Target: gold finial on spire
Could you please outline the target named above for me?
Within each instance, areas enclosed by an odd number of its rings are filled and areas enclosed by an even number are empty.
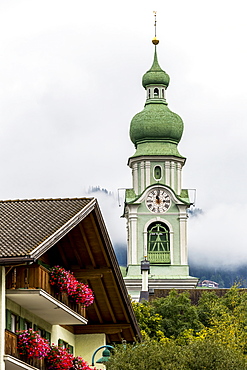
[[[156,17],[157,11],[153,11],[154,15],[155,23],[154,21],[155,32],[155,36],[152,40],[152,42],[155,46],[156,45],[160,42],[159,41],[156,37],[156,22],[157,24]]]

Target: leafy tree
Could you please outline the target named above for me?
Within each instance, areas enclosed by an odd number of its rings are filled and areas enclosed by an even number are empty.
[[[166,337],[176,337],[182,332],[189,329],[196,331],[200,330],[202,327],[201,323],[199,319],[196,307],[192,305],[188,293],[184,292],[179,294],[177,290],[172,290],[166,298],[160,298],[155,300],[151,302],[155,310],[162,318],[162,329]]]
[[[178,348],[175,343],[172,342],[164,344],[161,344],[155,341],[146,341],[143,343],[133,345],[121,345],[117,347],[114,353],[106,364],[107,370],[148,370],[146,369],[155,370],[167,369],[172,370],[185,370],[184,363],[184,355],[179,353]]]
[[[232,348],[239,349],[246,353],[247,349],[247,293],[243,292],[236,287],[238,286],[233,286],[224,296],[220,298],[213,292],[205,292],[202,296],[197,307],[200,320],[205,327],[198,335],[199,336],[207,337],[216,340],[216,341]]]
[[[166,298],[159,298],[149,302],[138,303],[134,302],[133,305],[136,316],[143,336],[148,338],[161,339],[165,337],[172,337],[176,338],[180,333],[188,329],[193,329],[195,332],[203,328],[199,319],[196,307],[192,305],[187,293],[179,293],[175,290],[172,290]]]
[[[205,290],[202,294],[199,300],[197,308],[198,315],[199,319],[204,326],[208,327],[212,327],[212,318],[221,314],[219,313],[222,312],[222,309],[225,310],[225,306],[220,298],[216,295],[215,291],[209,291]]]
[[[145,340],[140,344],[130,347],[119,347],[107,368],[111,370],[139,370],[144,369],[157,370],[161,369],[178,370],[198,370],[202,369],[213,370],[247,370],[246,358],[247,348],[247,293],[234,285],[223,297],[217,296],[215,292],[205,291],[202,295],[197,306],[192,306],[188,293],[179,293],[174,290],[165,298],[160,298],[150,302],[138,303],[133,303],[134,309]]]
[[[183,346],[182,349],[183,355],[186,356],[186,365],[185,369],[196,370],[247,370],[247,362],[245,357],[240,351],[230,347],[224,345],[218,342],[211,339],[204,339],[195,341],[186,346]]]
[[[121,345],[117,347],[114,353],[106,364],[107,370],[142,370],[146,369],[153,370],[200,370],[204,369],[211,370],[247,370],[247,362],[245,357],[241,352],[223,345],[212,340],[198,340],[183,346],[177,345],[175,340],[169,340],[165,343],[160,343],[153,341],[147,341],[141,344],[129,345]]]
[[[149,302],[145,301],[141,303],[133,302],[132,303],[136,317],[140,327],[143,339],[153,338],[158,340],[164,337],[164,335],[162,325],[162,317],[157,313],[155,307]]]

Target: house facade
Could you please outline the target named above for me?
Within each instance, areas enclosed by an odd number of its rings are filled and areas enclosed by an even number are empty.
[[[17,348],[17,332],[31,328],[39,333],[41,337],[46,339],[51,343],[66,349],[75,356],[80,356],[90,364],[94,352],[98,347],[124,341],[133,342],[141,336],[111,242],[97,202],[94,198],[69,199],[12,200],[0,202],[0,370],[36,369],[45,370],[47,367],[45,359],[28,358],[20,353]],[[60,291],[56,286],[51,284],[51,269],[55,266],[59,266],[63,269],[72,273],[77,281],[86,285],[94,292],[94,302],[87,307],[70,299],[69,295]],[[97,356],[101,358],[101,350]],[[101,363],[97,368],[103,368]]]

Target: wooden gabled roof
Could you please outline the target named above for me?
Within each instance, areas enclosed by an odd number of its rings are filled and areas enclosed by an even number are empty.
[[[91,333],[106,333],[108,342],[133,341],[140,338],[140,332],[138,326],[110,239],[97,202],[94,198],[82,198],[80,199],[51,199],[4,201],[0,202],[0,215],[1,219],[0,234],[0,264],[10,265],[27,261],[38,261],[48,266],[60,265],[72,271],[77,279],[88,284],[94,292],[95,302],[86,309],[88,325],[76,326],[67,328],[76,334]]]

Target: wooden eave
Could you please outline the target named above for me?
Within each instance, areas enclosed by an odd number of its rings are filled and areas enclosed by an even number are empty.
[[[141,337],[139,329],[128,294],[124,282],[103,218],[96,200],[93,209],[86,216],[43,255],[40,259],[43,263],[50,265],[61,265],[73,272],[75,276],[78,280],[88,284],[93,291],[95,296],[95,300],[93,304],[86,309],[86,317],[88,321],[88,325],[77,325],[67,328],[76,334],[82,334],[105,333],[108,343],[113,342],[121,342],[123,339],[131,342]]]

